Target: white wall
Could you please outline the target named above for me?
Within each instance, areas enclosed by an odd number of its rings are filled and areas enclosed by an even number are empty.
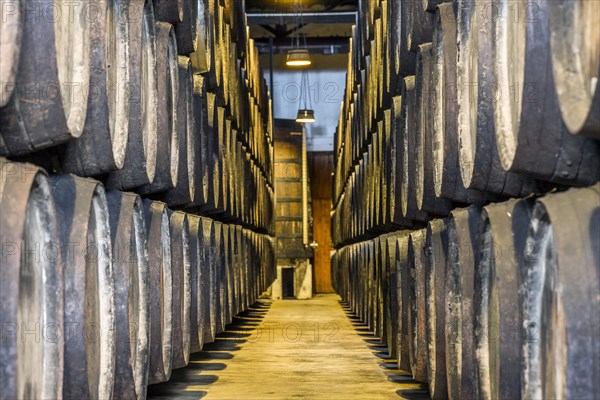
[[[344,95],[347,63],[347,55],[311,55],[314,64],[308,69],[312,107],[315,111],[316,123],[307,125],[308,141],[308,151],[333,151],[333,138],[338,122],[340,107]],[[272,95],[274,102],[274,118],[295,119],[300,105],[301,70],[285,68],[285,55],[275,55],[274,60],[274,89]],[[267,85],[270,85],[269,66],[268,56],[260,56]]]

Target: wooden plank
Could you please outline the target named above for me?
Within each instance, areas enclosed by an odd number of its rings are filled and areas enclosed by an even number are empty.
[[[275,230],[277,237],[277,259],[310,258],[311,249],[307,250],[303,244],[302,229],[302,146],[301,136],[289,136],[291,127],[285,126],[276,126],[276,132],[274,146],[274,155],[275,163],[274,170],[276,203],[275,208]]]
[[[314,262],[314,277],[315,289],[317,293],[327,293],[334,292],[331,283],[331,277],[330,252],[333,248],[331,241],[331,216],[330,218],[332,190],[331,174],[333,171],[333,153],[327,152],[309,153],[309,169],[311,185],[313,224],[313,239],[320,245],[315,249]]]

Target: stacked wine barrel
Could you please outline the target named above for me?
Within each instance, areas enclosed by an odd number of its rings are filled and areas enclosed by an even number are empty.
[[[248,38],[244,2],[216,0],[184,1],[160,0],[35,1],[25,0],[2,2],[0,54],[1,87],[0,116],[0,293],[2,336],[0,355],[2,398],[145,398],[147,385],[168,380],[172,370],[188,365],[189,355],[215,339],[236,314],[248,308],[274,280],[272,121],[270,100],[252,40]]]
[[[600,36],[590,15],[600,12],[597,1],[561,0],[547,2],[393,1],[362,1],[351,41],[346,92],[336,133],[332,223],[333,242],[332,273],[336,289],[362,320],[386,343],[401,368],[429,386],[431,396],[437,399],[596,398],[600,395],[600,350],[597,339],[600,328],[600,183],[600,90],[596,85],[600,70]]]

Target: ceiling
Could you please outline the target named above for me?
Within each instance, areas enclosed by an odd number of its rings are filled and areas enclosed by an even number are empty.
[[[293,12],[297,11],[308,12],[339,11],[356,11],[358,0],[246,0],[246,10],[248,13],[257,12]]]
[[[271,51],[271,40],[273,45],[273,53],[280,54],[287,52],[293,45],[293,38],[300,36],[311,53],[328,54],[343,54],[349,52],[349,39],[352,33],[352,25],[356,23],[357,0],[246,0],[246,10],[250,27],[250,34],[262,55]]]

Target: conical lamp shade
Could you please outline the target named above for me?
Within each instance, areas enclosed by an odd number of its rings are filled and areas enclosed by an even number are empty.
[[[309,53],[307,49],[294,49],[288,51],[286,65],[293,67],[301,67],[310,66],[312,63]]]
[[[314,110],[306,109],[302,109],[298,111],[298,112],[296,120],[297,123],[314,123],[315,121],[315,117]]]

